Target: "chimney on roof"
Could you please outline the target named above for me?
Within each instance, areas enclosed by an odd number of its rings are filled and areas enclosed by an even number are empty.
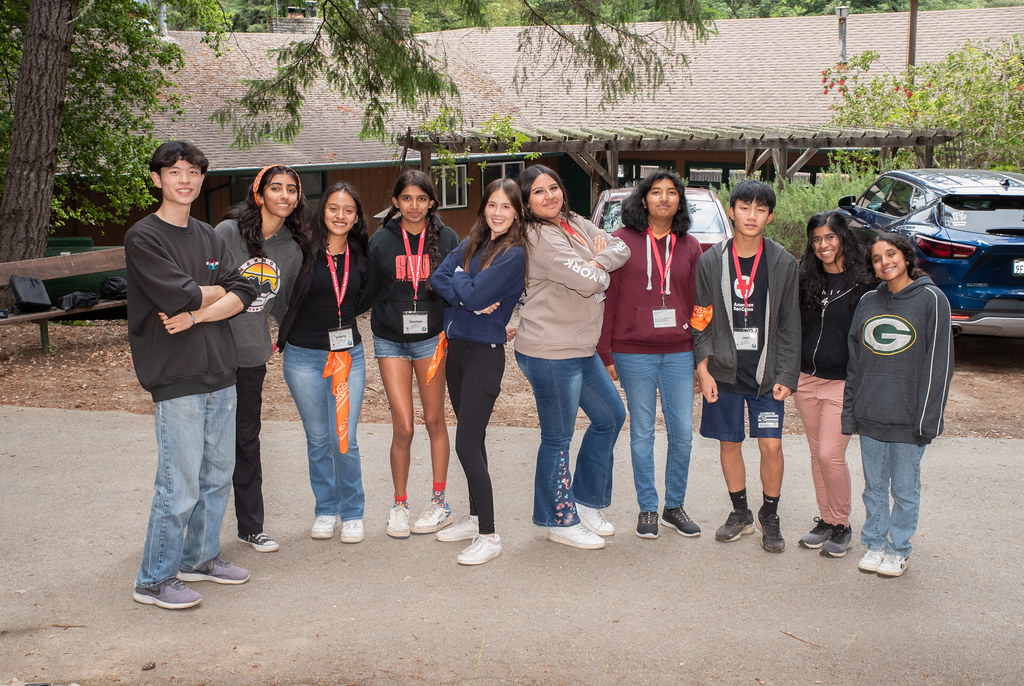
[[[847,20],[850,10],[849,6],[838,6],[835,10],[838,21],[839,55],[839,62],[844,64],[848,62],[847,53]]]
[[[323,19],[316,17],[316,3],[307,1],[305,9],[295,6],[289,6],[286,10],[288,17],[278,17],[272,16],[267,18],[267,30],[271,33],[288,33],[315,34],[319,29]]]
[[[356,7],[363,12],[371,22],[375,21],[378,26],[389,26],[400,31],[404,35],[411,35],[411,9],[396,7],[385,2],[368,2],[362,5],[357,4]]]

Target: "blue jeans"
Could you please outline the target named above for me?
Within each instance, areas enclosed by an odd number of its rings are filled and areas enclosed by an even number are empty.
[[[349,349],[352,359],[348,378],[349,402],[348,451],[341,454],[337,432],[336,401],[331,389],[331,379],[322,377],[329,351],[299,347],[287,344],[284,350],[283,375],[298,409],[306,437],[310,482],[315,499],[315,516],[337,515],[343,520],[363,518],[365,500],[361,477],[361,467],[357,436],[357,430],[365,383],[365,364],[362,344]]]
[[[516,351],[517,364],[531,384],[535,395],[541,432],[541,442],[537,457],[533,522],[541,527],[571,526],[579,523],[575,502],[593,508],[604,508],[611,504],[614,446],[625,419],[625,409],[617,391],[599,357],[552,360],[527,356]],[[570,479],[568,464],[570,447],[579,408],[591,419],[577,456],[575,472]]]
[[[220,552],[220,529],[231,487],[235,458],[235,432],[236,390],[233,386],[210,393],[185,396],[155,403],[155,424],[158,452],[158,463],[152,504],[137,585],[150,586],[175,576],[180,569],[192,569],[218,556]]]
[[[866,511],[866,519],[861,531],[861,542],[873,549],[881,549],[907,557],[911,550],[910,538],[917,528],[920,506],[920,486],[921,460],[926,447],[912,444],[880,441],[861,435],[860,439],[865,485],[863,500]],[[889,497],[890,489],[893,499],[891,511]]]
[[[612,353],[618,379],[625,392],[630,416],[630,443],[633,472],[638,504],[641,511],[658,511],[659,501],[655,483],[655,462],[654,453],[657,400],[660,391],[668,444],[665,471],[665,504],[667,508],[683,507],[685,498],[691,452],[694,391],[694,360],[692,351],[666,354],[642,354]]]

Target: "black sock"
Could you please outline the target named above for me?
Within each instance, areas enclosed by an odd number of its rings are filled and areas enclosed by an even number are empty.
[[[739,491],[729,493],[733,506],[734,510],[740,511],[745,513],[748,509],[747,493],[745,488]]]
[[[763,493],[763,504],[761,510],[762,513],[767,516],[777,514],[778,503],[781,496],[771,497]]]

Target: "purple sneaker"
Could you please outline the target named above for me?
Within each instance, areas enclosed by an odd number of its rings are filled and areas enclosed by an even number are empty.
[[[132,597],[136,602],[153,605],[166,609],[176,610],[188,608],[198,605],[203,597],[176,577],[172,577],[152,586],[136,586]]]
[[[219,556],[192,570],[181,569],[177,575],[178,579],[191,582],[208,581],[223,584],[242,584],[249,580],[250,575],[248,570],[234,565]]]

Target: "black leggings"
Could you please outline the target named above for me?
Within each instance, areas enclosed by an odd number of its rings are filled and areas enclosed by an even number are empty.
[[[495,530],[493,496],[486,455],[485,436],[495,401],[498,397],[505,364],[505,346],[449,340],[446,378],[449,394],[457,419],[455,450],[466,475],[469,490],[470,514],[478,516],[480,534],[493,534]]]

